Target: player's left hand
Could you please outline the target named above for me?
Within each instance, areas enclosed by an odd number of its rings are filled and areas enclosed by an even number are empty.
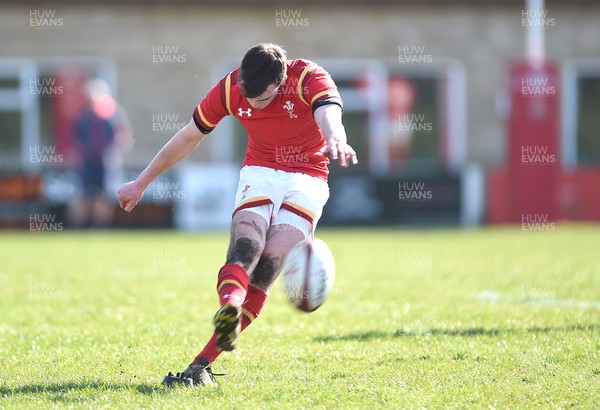
[[[338,160],[340,165],[343,167],[348,167],[350,164],[355,165],[358,163],[357,155],[353,148],[348,144],[341,141],[336,141],[338,142],[328,143],[321,151],[323,154],[332,160]]]

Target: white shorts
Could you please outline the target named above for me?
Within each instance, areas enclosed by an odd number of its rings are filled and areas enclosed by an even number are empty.
[[[233,215],[242,210],[250,211],[262,215],[269,225],[278,225],[285,224],[293,226],[301,231],[306,239],[313,234],[322,213],[323,208],[329,197],[329,188],[327,182],[315,177],[300,173],[295,173],[259,166],[244,166],[241,170]]]

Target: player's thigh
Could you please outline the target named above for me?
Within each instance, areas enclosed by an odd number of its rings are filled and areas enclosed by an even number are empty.
[[[231,251],[237,241],[243,238],[258,240],[261,244],[261,249],[265,245],[266,233],[271,221],[274,209],[273,200],[274,193],[272,184],[269,183],[265,173],[266,171],[261,167],[243,167],[240,173],[240,177],[236,194],[236,201],[232,217],[231,232],[229,250]]]
[[[259,207],[242,210],[235,213],[232,218],[231,233],[231,239],[234,240],[242,236],[252,237],[259,239],[264,243],[269,226],[269,222],[265,217],[266,214],[270,213],[270,206],[264,205]]]
[[[227,263],[243,262],[246,265],[255,265],[264,249],[269,225],[262,213],[257,209],[252,208],[247,210],[242,210],[235,213],[232,219],[230,241],[227,256]],[[271,212],[268,209],[262,211]],[[265,205],[264,208],[270,208]]]
[[[257,265],[250,278],[250,283],[267,293],[277,278],[284,260],[291,249],[297,244],[305,239],[305,234],[299,229],[294,226],[286,224],[280,224],[276,225],[272,225],[267,232],[266,242],[264,250]]]
[[[290,249],[306,238],[303,232],[295,226],[286,224],[279,224],[277,225],[272,225],[267,232],[265,248],[263,254],[271,257],[275,257],[279,259],[283,259],[286,256]]]

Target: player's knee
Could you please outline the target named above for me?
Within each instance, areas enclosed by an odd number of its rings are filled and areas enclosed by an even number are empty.
[[[241,263],[246,270],[259,255],[261,251],[261,247],[258,240],[245,237],[239,237],[235,242],[228,253],[227,263]]]
[[[264,291],[267,291],[275,280],[278,269],[279,271],[280,263],[279,258],[275,257],[271,257],[263,255],[260,259],[251,277],[250,282],[252,285]]]

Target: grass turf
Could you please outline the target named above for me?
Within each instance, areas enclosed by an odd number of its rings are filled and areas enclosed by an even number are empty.
[[[212,365],[215,372],[227,372],[218,387],[201,389],[163,388],[159,382],[168,371],[182,371],[211,335],[211,318],[218,304],[215,288],[216,273],[223,261],[228,238],[224,233],[194,234],[165,232],[49,233],[2,233],[0,242],[0,408],[49,408],[53,407],[180,408],[525,408],[600,407],[600,261],[598,254],[600,231],[596,226],[558,226],[552,232],[526,232],[514,227],[471,230],[320,230],[318,235],[330,245],[336,257],[338,271],[334,289],[323,307],[309,315],[294,310],[285,299],[278,281],[262,315],[240,338],[238,351],[223,355]]]

